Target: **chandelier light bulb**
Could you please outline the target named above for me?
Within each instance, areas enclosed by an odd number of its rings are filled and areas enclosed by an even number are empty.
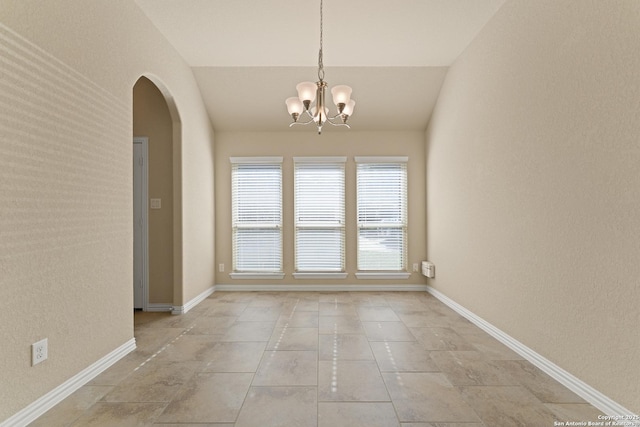
[[[352,115],[355,104],[356,103],[355,100],[351,99],[346,105],[342,112],[342,114],[348,117]]]
[[[304,110],[303,104],[298,97],[291,97],[287,98],[285,102],[287,106],[287,109],[292,118],[295,123]]]
[[[324,113],[323,115],[319,114],[318,113],[317,107],[313,106],[311,110],[311,113],[313,117],[313,121],[317,123],[324,123],[324,122],[328,116],[329,110],[326,106],[324,109]]]
[[[352,90],[349,86],[343,85],[337,85],[332,88],[331,91],[333,97],[333,101],[336,106],[342,104],[346,105],[350,100]]]
[[[301,114],[304,110],[303,104],[301,100],[297,97],[291,97],[286,99],[286,103],[289,115],[297,114]]]
[[[312,82],[300,82],[296,87],[300,101],[304,103],[304,101],[308,101],[309,104],[315,101],[316,98],[317,84]]]

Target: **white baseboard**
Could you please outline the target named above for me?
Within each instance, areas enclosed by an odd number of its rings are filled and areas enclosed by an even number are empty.
[[[177,315],[186,313],[198,304],[209,296],[215,291],[216,287],[212,286],[182,306],[173,306],[171,312]]]
[[[136,348],[135,338],[132,338],[124,344],[119,347],[97,361],[57,387],[1,423],[0,427],[23,427],[32,422],[59,403],[74,392],[90,381]]]
[[[627,417],[620,420],[626,421],[637,419],[638,416],[563,369],[520,342],[473,313],[440,292],[428,285],[426,290],[439,300],[498,340],[576,394],[607,415]],[[640,423],[633,424],[629,425],[640,425]]]
[[[150,304],[147,304],[147,310],[145,311],[154,312],[170,312],[173,310],[173,306],[170,304],[148,303]]]
[[[218,284],[214,287],[216,291],[252,291],[275,292],[285,292],[289,291],[293,292],[304,291],[314,292],[339,291],[413,291],[427,291],[427,285],[407,284],[318,284],[302,285],[280,284]]]

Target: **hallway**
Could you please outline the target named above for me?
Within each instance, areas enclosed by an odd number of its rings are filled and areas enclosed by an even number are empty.
[[[35,426],[168,426],[264,427],[268,426],[371,427],[472,427],[553,426],[555,421],[597,421],[600,412],[427,293],[403,292],[217,292],[186,314],[177,317],[166,313],[137,312],[134,319],[137,349],[30,425]]]

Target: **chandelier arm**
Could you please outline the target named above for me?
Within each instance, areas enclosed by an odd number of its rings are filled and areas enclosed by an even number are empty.
[[[294,122],[290,123],[289,127],[293,127],[295,125],[307,125],[312,123],[315,121],[312,119],[306,122]]]
[[[328,117],[329,120],[332,120],[341,119],[343,115],[343,113],[337,113],[337,114],[331,117]]]
[[[338,120],[338,119],[342,120],[342,114],[339,113],[334,116],[330,117],[326,117],[323,123],[329,123],[334,126],[344,126],[350,129],[350,125],[346,123],[334,123],[333,120]],[[311,119],[305,122],[301,122],[297,121],[290,124],[289,127],[296,125],[307,125],[315,122],[313,116],[306,110],[302,113],[307,115]]]
[[[336,127],[342,126],[346,127],[350,129],[351,128],[349,124],[345,123],[334,123],[331,118],[329,118],[324,122],[327,123],[327,122]]]

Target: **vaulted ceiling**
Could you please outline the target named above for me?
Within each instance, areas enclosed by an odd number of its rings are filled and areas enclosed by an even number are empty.
[[[277,0],[135,0],[137,4],[192,68],[215,130],[224,131],[271,131],[286,130],[290,121],[284,101],[288,97],[296,95],[295,85],[302,81],[316,81],[320,30],[320,0],[287,1]],[[379,0],[324,0],[323,47],[325,78],[329,85],[346,84],[353,88],[352,98],[357,102],[354,113],[349,121],[354,130],[425,130],[448,68],[464,50],[506,0],[402,0],[394,2]]]

